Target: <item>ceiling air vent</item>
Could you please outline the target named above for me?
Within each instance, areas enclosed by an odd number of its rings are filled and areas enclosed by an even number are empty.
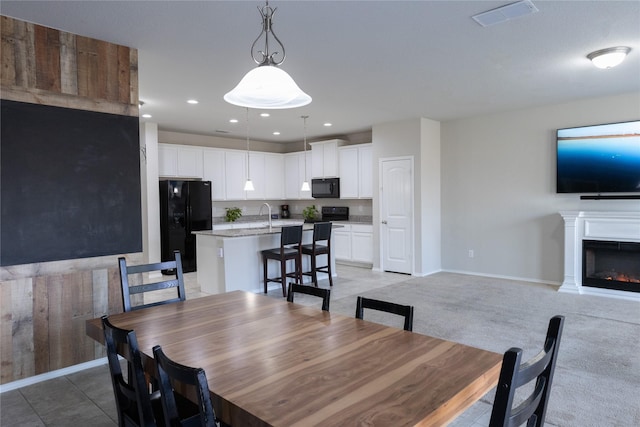
[[[518,2],[509,4],[504,6],[481,13],[473,16],[472,18],[479,24],[484,27],[490,26],[523,16],[538,12],[538,10],[530,0],[523,0]]]

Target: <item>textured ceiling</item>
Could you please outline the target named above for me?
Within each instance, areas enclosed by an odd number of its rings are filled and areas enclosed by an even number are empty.
[[[368,130],[373,124],[422,117],[442,121],[640,90],[640,1],[533,1],[540,12],[483,29],[470,16],[511,2],[494,1],[309,1],[271,1],[270,6],[278,8],[274,18],[274,31],[286,47],[287,58],[282,66],[314,100],[310,105],[296,109],[270,111],[270,118],[260,118],[257,111],[250,111],[250,137],[264,141],[299,142],[303,134],[302,115],[308,115],[308,138],[338,135]],[[258,1],[1,1],[1,14],[63,30],[139,49],[139,75],[140,97],[160,129],[239,138],[245,137],[244,109],[225,103],[222,98],[254,65],[248,51],[261,29]],[[585,56],[592,51],[621,44],[633,48],[625,63],[613,70],[600,70],[592,66]],[[185,101],[194,97],[201,102],[194,107]],[[229,124],[229,118],[240,118],[240,124]],[[331,129],[322,126],[323,122],[333,122]]]

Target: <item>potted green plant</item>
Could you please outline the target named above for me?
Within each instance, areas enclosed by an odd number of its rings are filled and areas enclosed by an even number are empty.
[[[240,208],[236,207],[229,207],[231,208],[226,208],[225,220],[228,222],[234,222],[242,216],[242,211]]]
[[[305,208],[302,213],[305,222],[310,223],[315,221],[317,216],[319,212],[315,206],[316,205],[312,205]]]

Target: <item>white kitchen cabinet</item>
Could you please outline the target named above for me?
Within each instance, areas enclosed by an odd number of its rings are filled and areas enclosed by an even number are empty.
[[[372,144],[365,144],[358,147],[358,163],[359,185],[359,198],[373,198],[373,167]]]
[[[311,165],[311,152],[307,150],[305,158],[305,152],[300,152],[288,153],[284,155],[284,159],[285,199],[297,199],[308,200],[312,199],[311,195],[311,191],[302,192],[301,189],[302,184],[305,179],[305,169],[307,175],[306,179],[310,185]],[[306,170],[305,167],[305,160],[306,162]]]
[[[353,224],[351,227],[351,260],[355,262],[368,263],[373,263],[373,258],[372,248],[373,246],[373,230],[372,225],[360,224]]]
[[[350,225],[345,224],[342,228],[333,228],[333,242],[331,243],[332,249],[335,255],[335,259],[338,260],[351,261],[351,230]]]
[[[373,194],[372,179],[372,148],[371,144],[356,145],[339,147],[339,171],[341,194],[341,198],[347,199],[352,198],[372,198]]]
[[[339,156],[340,198],[359,198],[358,155],[358,148],[353,146],[340,147]]]
[[[177,176],[177,146],[173,145],[162,144],[158,144],[158,173],[160,177],[173,177]]]
[[[246,172],[246,164],[247,154],[245,151],[237,150],[225,150],[225,188],[226,200],[245,200],[246,196],[244,189],[244,185],[247,177]]]
[[[254,187],[254,191],[246,191],[246,200],[264,200],[265,198],[266,179],[265,174],[265,154],[261,152],[252,152],[249,153],[249,175]],[[242,185],[246,184],[246,177]]]
[[[338,177],[338,166],[339,161],[338,156],[338,147],[344,144],[343,140],[336,139],[334,140],[322,141],[311,143],[312,161],[312,178]]]
[[[203,152],[202,147],[186,146],[171,144],[158,144],[158,170],[159,176],[164,177],[189,178],[203,178]]]
[[[281,154],[264,153],[265,189],[265,199],[270,200],[280,200],[284,199],[285,193],[285,179],[284,156]]]
[[[345,226],[341,228],[334,228],[333,235],[332,250],[334,250],[336,260],[350,262],[365,264],[372,264],[373,260],[373,254],[372,250],[373,244],[373,229],[372,225],[366,224],[340,224]]]
[[[211,181],[212,185],[212,201],[222,201],[226,200],[225,177],[225,151],[220,149],[208,148],[203,148],[203,180]]]

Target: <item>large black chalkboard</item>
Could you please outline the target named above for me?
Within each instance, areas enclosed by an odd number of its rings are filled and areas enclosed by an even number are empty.
[[[139,125],[137,117],[124,116],[2,100],[1,104],[0,177],[0,266],[6,266],[39,262],[138,252],[142,250],[140,161],[139,148]]]

